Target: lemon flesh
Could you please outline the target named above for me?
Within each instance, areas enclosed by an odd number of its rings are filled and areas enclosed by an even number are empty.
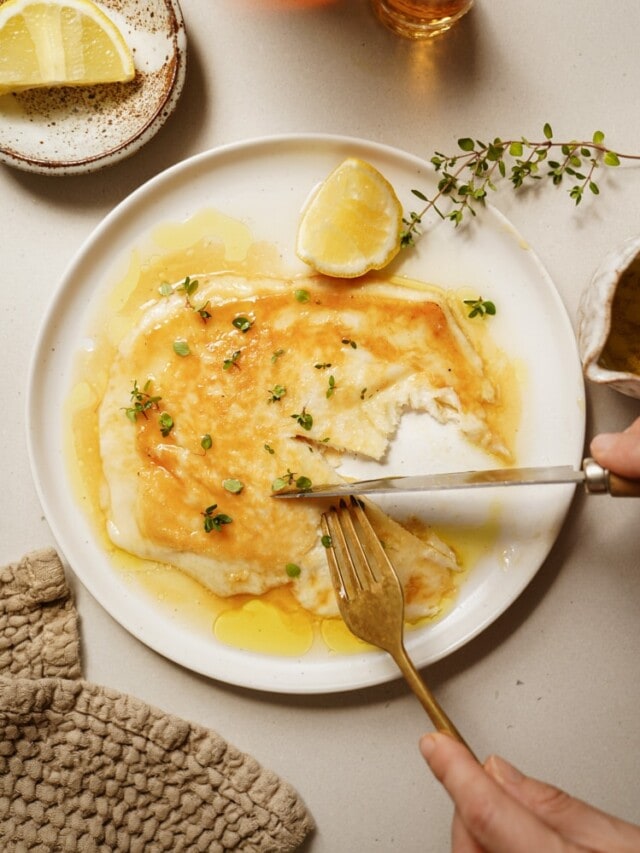
[[[386,266],[399,251],[402,225],[402,208],[393,188],[380,172],[367,162],[356,158],[348,158],[333,171],[313,194],[303,209],[297,233],[296,252],[298,257],[319,272],[333,277],[352,278],[362,275],[368,271]]]
[[[58,86],[78,86],[131,80],[136,75],[131,52],[118,28],[102,10],[90,0],[7,0],[0,8],[0,94],[31,88]]]

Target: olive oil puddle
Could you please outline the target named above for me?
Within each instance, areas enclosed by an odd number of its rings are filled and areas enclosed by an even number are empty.
[[[212,210],[202,211],[183,223],[166,223],[153,230],[146,243],[132,251],[124,266],[115,273],[77,360],[75,381],[65,409],[66,455],[74,490],[115,570],[133,587],[146,593],[167,617],[214,635],[220,642],[233,647],[269,655],[299,657],[317,649],[339,654],[355,654],[372,648],[350,633],[340,618],[321,618],[302,608],[286,585],[258,597],[245,595],[221,599],[177,568],[133,556],[115,547],[107,535],[103,496],[105,488],[99,449],[98,410],[107,385],[109,368],[122,337],[137,324],[143,310],[158,297],[161,285],[216,272],[235,273],[249,278],[260,276],[288,277],[275,246],[255,241],[246,225]],[[452,574],[450,591],[437,616],[406,627],[420,627],[445,615],[454,605],[460,585],[481,556],[495,545],[500,531],[496,519],[491,518],[481,525],[441,527],[435,531],[457,554],[462,571]],[[503,414],[511,435],[516,431],[519,410],[510,403]],[[502,384],[514,379],[504,364],[500,364]],[[473,329],[474,345],[479,346],[478,331]]]

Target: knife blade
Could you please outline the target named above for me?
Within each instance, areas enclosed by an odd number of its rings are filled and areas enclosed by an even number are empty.
[[[337,497],[364,494],[397,494],[411,492],[423,492],[484,487],[571,483],[583,484],[588,494],[609,494],[615,496],[640,496],[640,481],[628,480],[611,473],[590,458],[585,458],[580,469],[576,469],[571,466],[561,466],[510,468],[421,475],[394,476],[334,484],[324,484],[303,489],[289,487],[272,494],[276,498],[310,498]]]

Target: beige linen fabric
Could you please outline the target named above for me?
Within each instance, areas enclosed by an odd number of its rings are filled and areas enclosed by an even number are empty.
[[[30,553],[22,561],[0,568],[0,849],[9,853],[48,853],[54,851],[149,853],[172,851],[283,853],[297,849],[314,826],[303,801],[292,787],[212,731],[160,711],[132,697],[81,680],[77,616],[59,558],[52,549]]]

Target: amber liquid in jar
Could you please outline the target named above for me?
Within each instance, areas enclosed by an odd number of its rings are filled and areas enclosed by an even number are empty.
[[[378,18],[390,29],[403,36],[415,39],[428,38],[447,30],[471,8],[474,0],[372,0],[373,9]]]

